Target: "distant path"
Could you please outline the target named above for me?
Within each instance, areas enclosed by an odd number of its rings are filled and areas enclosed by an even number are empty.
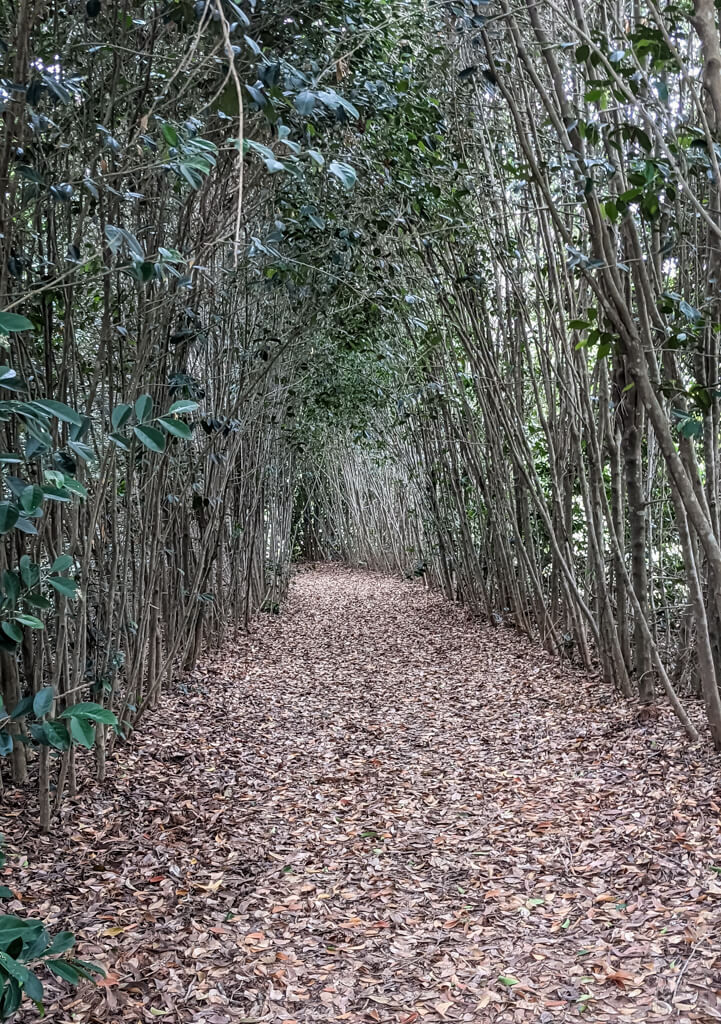
[[[103,793],[86,792],[48,841],[23,831],[21,815],[4,824],[14,851],[29,857],[29,867],[11,876],[24,905],[80,932],[85,958],[100,957],[111,969],[110,986],[63,996],[46,1018],[55,1021],[304,1022],[571,1021],[582,1021],[704,1021],[721,1020],[721,773],[709,750],[688,748],[665,711],[658,722],[640,724],[633,709],[613,703],[598,685],[562,667],[510,630],[479,626],[417,584],[334,567],[299,573],[286,613],[264,618],[251,637],[233,641],[193,679],[187,695],[170,696],[114,761],[115,777]]]

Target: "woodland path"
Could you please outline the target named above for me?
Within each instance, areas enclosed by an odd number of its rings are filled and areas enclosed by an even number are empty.
[[[311,1022],[555,1021],[585,1019],[591,1021],[709,1021],[721,1019],[721,791],[718,759],[683,742],[670,716],[643,723],[633,708],[615,704],[599,684],[565,668],[508,629],[479,626],[418,584],[335,567],[297,575],[288,609],[281,617],[264,616],[251,637],[237,638],[147,720],[131,744],[116,753],[117,770],[105,790],[89,786],[46,840],[29,830],[21,803],[4,815],[12,883],[20,891],[23,912],[38,910],[59,926],[76,928],[84,955],[107,963],[110,975],[103,987],[59,994],[49,1012],[51,1021]]]

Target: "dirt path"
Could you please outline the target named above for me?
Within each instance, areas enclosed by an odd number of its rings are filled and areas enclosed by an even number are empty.
[[[11,884],[21,891],[22,912],[38,910],[83,937],[83,953],[109,965],[108,985],[61,996],[48,1013],[52,1021],[311,1022],[561,1021],[582,1018],[591,1021],[721,1021],[721,771],[706,749],[688,748],[668,715],[647,724],[592,683],[562,668],[509,630],[479,627],[416,584],[328,568],[299,574],[285,615],[264,618],[252,637],[236,641],[146,722],[132,744],[117,754],[114,780],[101,792],[88,788],[48,839],[38,840],[19,802],[4,816],[10,847]]]

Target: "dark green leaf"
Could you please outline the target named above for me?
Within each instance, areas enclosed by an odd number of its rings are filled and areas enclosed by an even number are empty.
[[[166,439],[163,433],[159,430],[153,427],[145,425],[138,425],[133,428],[135,434],[144,445],[153,452],[161,453],[165,450],[166,444]]]
[[[170,417],[162,417],[158,420],[168,432],[173,435],[184,439],[188,439],[192,437],[192,432],[189,426],[181,420]]]
[[[15,332],[20,332],[28,330],[33,330],[33,323],[25,317],[11,312],[0,312],[0,334],[7,334]]]
[[[27,714],[32,708],[33,698],[29,696],[22,699],[13,709],[10,713],[10,717],[13,719],[17,719]]]
[[[64,980],[76,986],[80,980],[80,976],[75,968],[68,963],[62,960],[48,960],[47,965],[48,969],[53,973]]]
[[[33,712],[37,718],[41,718],[51,710],[54,701],[55,695],[54,687],[50,685],[44,687],[34,696],[33,703]]]
[[[18,627],[16,623],[9,621],[4,621],[1,625],[2,630],[5,634],[7,636],[16,643],[21,643],[23,638],[22,630]]]
[[[86,718],[70,717],[70,722],[69,729],[71,738],[79,744],[89,749],[93,747],[95,740],[95,730],[90,721]]]
[[[45,738],[48,745],[56,749],[63,751],[68,749],[70,745],[70,739],[67,727],[64,722],[57,720],[43,722]]]
[[[151,417],[153,405],[152,396],[143,393],[136,401],[135,406],[135,414],[138,421],[141,424]]]
[[[124,404],[120,404],[113,409],[111,416],[111,423],[113,430],[117,431],[126,423],[132,413],[132,409],[130,405]]]
[[[72,566],[74,562],[73,557],[68,554],[62,554],[56,559],[51,566],[51,572],[58,573],[64,572]]]
[[[36,484],[30,484],[23,491],[20,500],[22,507],[26,513],[30,513],[41,507],[44,499],[44,493],[41,487]]]
[[[165,140],[169,146],[177,148],[179,141],[177,132],[173,126],[168,123],[162,125],[161,131]]]
[[[17,506],[7,501],[2,501],[0,504],[0,535],[10,532],[14,527],[17,522],[19,515],[19,511]]]
[[[47,414],[53,416],[62,421],[73,424],[77,426],[81,426],[83,422],[82,417],[67,405],[57,401],[43,398],[35,400],[31,403],[33,407],[38,407]]]
[[[53,939],[50,945],[45,951],[44,956],[57,956],[70,950],[75,944],[75,937],[70,931],[61,931]]]
[[[16,614],[16,621],[30,628],[40,630],[44,629],[44,623],[36,617],[28,614]]]
[[[114,725],[118,724],[117,718],[113,712],[94,702],[81,702],[64,710],[59,717],[65,719],[81,718],[98,722],[103,724]]]
[[[71,599],[76,599],[77,595],[78,585],[74,579],[66,576],[53,576],[48,578],[48,583],[61,595]]]

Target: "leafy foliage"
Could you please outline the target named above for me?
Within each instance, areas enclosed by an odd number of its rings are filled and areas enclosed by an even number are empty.
[[[76,986],[81,979],[93,980],[93,976],[104,976],[104,971],[95,965],[65,955],[75,946],[74,936],[69,932],[60,932],[52,939],[41,920],[19,918],[13,915],[0,914],[0,1019],[6,1020],[15,1016],[25,998],[29,998],[42,1013],[44,993],[43,985],[36,973],[39,967],[44,967],[53,975]],[[4,886],[0,888],[0,899],[13,899],[13,893]],[[4,863],[4,855],[0,845],[0,869]]]

